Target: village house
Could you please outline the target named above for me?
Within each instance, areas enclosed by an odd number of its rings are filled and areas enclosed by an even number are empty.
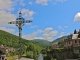
[[[74,30],[74,33],[69,35],[67,39],[64,40],[64,48],[67,49],[71,49],[75,52],[73,53],[79,54],[80,52],[80,30],[78,31]]]
[[[1,51],[0,55],[5,55],[3,54],[7,55],[9,52],[10,51],[14,52],[15,51],[17,50],[14,48],[1,45],[0,48],[0,53]]]
[[[53,52],[52,55],[53,57],[56,56],[56,58],[60,60],[65,59],[71,59],[80,58],[80,30],[78,31],[74,30],[74,33],[67,36],[66,37],[66,38],[55,44],[51,44],[53,45],[51,47]],[[61,48],[62,46],[62,50],[56,50],[57,48]]]
[[[52,49],[63,48],[64,42],[64,40],[60,40],[62,41],[52,44],[51,47]]]
[[[51,48],[54,49],[58,48],[59,46],[57,42],[56,44],[52,44]]]

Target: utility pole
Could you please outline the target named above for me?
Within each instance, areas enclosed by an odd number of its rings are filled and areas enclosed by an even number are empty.
[[[22,16],[21,10],[19,13],[19,17],[15,20],[17,21],[12,21],[7,24],[14,24],[18,27],[19,31],[19,49],[18,60],[20,60],[20,59],[22,55],[22,44],[21,40],[22,32],[22,27],[26,24],[24,23],[29,23],[33,21],[29,20],[25,20]]]

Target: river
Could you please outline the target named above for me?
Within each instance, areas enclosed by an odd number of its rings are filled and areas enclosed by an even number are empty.
[[[43,60],[43,57],[41,53],[38,58],[38,60]]]

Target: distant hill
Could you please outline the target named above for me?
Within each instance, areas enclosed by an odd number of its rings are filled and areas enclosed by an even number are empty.
[[[32,40],[32,41],[40,44],[46,47],[47,46],[51,43],[50,42],[46,40],[39,39],[36,39]]]
[[[59,38],[58,38],[51,42],[52,44],[60,42],[62,40],[66,39],[67,37],[68,36],[64,36]]]

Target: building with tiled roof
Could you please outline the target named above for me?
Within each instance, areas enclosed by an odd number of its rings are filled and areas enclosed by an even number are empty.
[[[78,31],[74,30],[74,33],[69,35],[67,39],[64,40],[64,48],[69,49],[73,49],[76,54],[77,52],[77,55],[80,51],[80,30]]]

